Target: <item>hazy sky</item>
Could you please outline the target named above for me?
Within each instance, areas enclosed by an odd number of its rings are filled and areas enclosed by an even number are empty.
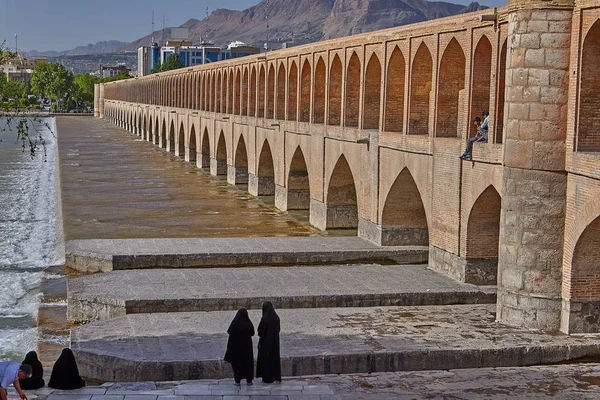
[[[24,50],[55,50],[59,51],[68,50],[77,46],[109,40],[116,40],[127,42],[135,40],[151,32],[152,11],[154,11],[157,30],[162,28],[164,13],[166,17],[166,26],[178,26],[191,18],[203,19],[208,5],[210,11],[219,8],[235,9],[242,10],[259,3],[259,0],[94,0],[0,0],[0,42],[5,41],[8,46],[14,49],[15,45],[14,35],[18,33],[18,48]],[[506,5],[506,0],[479,0],[480,3],[490,6]],[[445,0],[453,3],[468,4],[471,0]]]

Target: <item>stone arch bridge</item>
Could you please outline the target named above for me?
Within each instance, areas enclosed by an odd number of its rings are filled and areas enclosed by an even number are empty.
[[[467,282],[498,285],[498,320],[506,324],[574,333],[600,331],[600,84],[600,5],[594,0],[509,0],[508,6],[267,53],[97,86],[95,114],[215,175],[226,175],[229,183],[248,183],[248,191],[255,196],[274,196],[277,209],[309,209],[310,223],[319,229],[356,228],[359,235],[381,245],[429,245],[430,267]],[[472,161],[459,160],[467,137],[474,135],[473,119],[489,109],[489,142],[474,145]]]

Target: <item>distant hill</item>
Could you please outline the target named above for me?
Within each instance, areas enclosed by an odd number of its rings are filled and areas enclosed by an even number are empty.
[[[270,41],[292,42],[296,44],[302,44],[397,26],[489,8],[474,2],[467,6],[443,2],[431,2],[424,0],[268,0],[263,0],[259,4],[242,11],[235,11],[223,9],[215,10],[208,18],[189,20],[181,26],[189,28],[193,43],[198,43],[202,40],[209,40],[222,46],[236,40],[240,40],[249,44],[256,44],[265,42],[267,38],[267,15],[269,27],[268,34]],[[153,36],[157,42],[164,43],[169,39],[163,31],[157,31],[152,34],[135,41],[123,47],[120,51],[133,51],[140,47],[150,45]]]
[[[26,52],[27,57],[37,57],[44,56],[48,57],[69,56],[77,56],[95,54],[109,54],[119,52],[117,51],[128,43],[112,40],[108,41],[102,41],[95,44],[89,44],[86,46],[79,46],[71,50],[59,51],[38,51],[34,50]]]

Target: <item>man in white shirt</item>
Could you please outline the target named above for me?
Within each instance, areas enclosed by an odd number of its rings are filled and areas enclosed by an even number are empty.
[[[5,362],[0,362],[0,400],[7,400],[7,389],[12,383],[22,400],[26,398],[26,394],[22,391],[19,383],[19,379],[26,379],[30,377],[32,371],[31,366],[25,364],[21,364],[17,362],[3,361]]]

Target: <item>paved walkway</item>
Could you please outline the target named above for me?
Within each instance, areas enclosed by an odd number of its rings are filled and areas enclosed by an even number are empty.
[[[68,283],[69,320],[77,322],[87,322],[91,320],[106,319],[133,313],[236,310],[242,307],[249,309],[260,309],[264,300],[271,300],[280,308],[353,307],[400,305],[431,305],[477,303],[495,303],[495,287],[482,288],[474,285],[459,283],[422,265],[337,265],[333,266],[316,266],[190,269],[167,270],[161,269],[116,271],[70,279]]]
[[[47,388],[27,393],[29,399],[50,400],[338,400],[356,400],[461,399],[478,400],[535,399],[576,400],[598,399],[600,390],[600,364],[576,364],[545,366],[494,368],[364,374],[311,376],[284,379],[282,384],[263,385],[258,379],[250,389],[244,385],[238,389],[233,384],[232,379],[170,382],[108,383],[98,387],[88,387],[71,391],[58,391]],[[15,389],[9,388],[9,398],[17,399]]]
[[[600,356],[600,335],[569,336],[512,328],[495,323],[495,305],[456,305],[448,306],[349,308],[307,309],[280,309],[282,366],[284,376],[343,373],[531,365],[564,361],[586,356]],[[85,325],[74,329],[71,336],[71,346],[76,354],[82,374],[105,380],[152,381],[230,377],[230,367],[222,360],[227,340],[226,331],[236,311],[218,312],[135,314]],[[249,314],[256,327],[260,319],[260,311],[251,310]]]
[[[248,237],[244,238],[196,238],[73,240],[66,243],[67,265],[82,272],[90,272],[147,268],[178,268],[208,266],[289,265],[327,263],[371,262],[382,262],[402,264],[426,263],[428,259],[428,248],[420,246],[411,247],[401,246],[390,246],[382,247],[357,237]]]

